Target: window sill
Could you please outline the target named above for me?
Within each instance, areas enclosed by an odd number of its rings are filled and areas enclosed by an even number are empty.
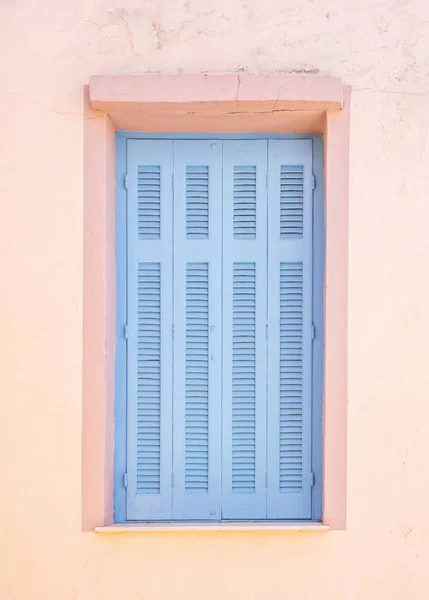
[[[232,521],[228,522],[140,522],[112,524],[95,528],[95,532],[103,534],[122,533],[170,532],[209,531],[266,531],[305,532],[312,531],[325,532],[330,530],[330,526],[319,522],[295,522],[273,521],[255,521],[243,522]]]

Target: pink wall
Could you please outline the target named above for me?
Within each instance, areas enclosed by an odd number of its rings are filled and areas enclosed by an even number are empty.
[[[0,439],[1,507],[3,515],[0,598],[60,600],[151,600],[171,597],[243,600],[323,598],[341,600],[426,599],[429,536],[427,458],[429,408],[426,345],[429,324],[429,280],[425,275],[429,255],[427,186],[429,168],[427,47],[429,8],[422,0],[372,2],[329,0],[325,3],[232,1],[216,3],[133,0],[81,0],[71,3],[49,0],[0,2],[0,64],[2,143],[0,147],[2,213],[1,228],[3,290],[0,296],[2,320],[2,413],[4,425]],[[92,458],[104,464],[95,481],[98,494],[86,496],[91,463],[81,461],[92,416],[97,429],[100,415],[106,423],[111,398],[111,337],[103,349],[104,322],[111,323],[112,296],[94,294],[100,318],[93,326],[98,335],[88,340],[87,294],[109,281],[112,256],[94,255],[92,275],[85,255],[93,239],[112,239],[108,204],[96,203],[100,188],[112,199],[102,171],[92,205],[87,205],[84,175],[88,131],[84,123],[82,90],[93,75],[132,75],[151,72],[173,73],[292,74],[298,72],[337,77],[351,90],[349,209],[348,220],[347,353],[332,353],[334,365],[347,365],[347,454],[337,455],[339,471],[347,467],[347,529],[327,532],[172,532],[105,535],[82,531],[82,498],[90,501],[89,515],[109,517],[109,431],[101,427]],[[83,367],[93,344],[94,352],[107,354],[107,363],[95,365],[92,374]],[[333,277],[343,277],[346,255],[332,254]],[[112,124],[87,112],[85,116],[109,138]],[[92,385],[104,390],[101,405],[95,393],[92,405],[82,403],[82,389],[90,398]],[[95,166],[108,163],[108,144],[99,156],[93,156]],[[314,131],[321,125],[317,109],[307,124]],[[272,126],[279,130],[286,124],[278,112]],[[239,115],[237,127],[243,130],[249,117]],[[338,226],[342,233],[347,215],[341,214]],[[260,127],[268,127],[268,116],[261,115]],[[333,229],[337,215],[332,213],[328,225]],[[342,385],[331,374],[331,386]]]
[[[88,90],[86,85],[84,93],[84,200],[83,235],[83,314],[82,417],[82,499],[83,512],[82,519],[84,530],[94,522],[113,522],[112,498],[113,494],[114,383],[115,329],[115,166],[114,129],[109,117],[93,111],[89,103]]]

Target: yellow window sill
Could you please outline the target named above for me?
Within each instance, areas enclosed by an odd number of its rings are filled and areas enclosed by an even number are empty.
[[[151,532],[178,532],[201,531],[278,531],[292,532],[327,531],[331,530],[329,526],[319,522],[302,522],[260,521],[238,522],[232,521],[228,522],[138,522],[108,525],[94,528],[96,532],[101,534]]]

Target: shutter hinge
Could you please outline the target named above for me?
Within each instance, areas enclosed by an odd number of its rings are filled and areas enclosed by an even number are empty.
[[[314,472],[310,472],[310,487],[314,487],[315,483],[315,477]]]
[[[172,339],[175,340],[175,325],[172,325]]]
[[[123,478],[124,489],[125,488],[129,487],[128,486],[128,475],[125,471]]]
[[[175,475],[173,472],[171,475],[171,485],[173,489],[175,486]]]
[[[128,177],[126,173],[124,176],[124,187],[127,191],[128,187]]]
[[[268,324],[266,324],[265,331],[265,337],[267,341],[268,339]]]
[[[312,190],[315,190],[316,188],[316,179],[315,175],[312,175]]]
[[[268,472],[265,472],[265,487],[268,488]]]
[[[124,337],[127,341],[128,337],[128,326],[126,323],[124,326]]]
[[[311,334],[312,340],[314,340],[316,336],[316,329],[314,323],[313,323],[311,327]]]

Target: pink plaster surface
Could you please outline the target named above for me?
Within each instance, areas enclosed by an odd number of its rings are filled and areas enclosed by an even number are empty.
[[[325,169],[326,251],[325,284],[325,356],[323,429],[324,475],[323,498],[323,521],[343,530],[346,526],[347,443],[347,367],[348,337],[348,290],[349,168],[350,104],[351,97],[350,88],[346,87],[344,91],[344,105],[341,113],[327,112],[324,136],[325,146]]]
[[[172,75],[112,76],[101,75],[90,77],[90,101],[94,108],[108,111],[115,103],[124,103],[138,106],[143,110],[148,105],[154,105],[155,110],[162,104],[191,106],[195,103],[205,103],[215,106],[218,102],[222,103],[221,111],[233,108],[244,109],[247,103],[257,103],[270,109],[287,110],[341,110],[343,100],[341,80],[337,78],[306,75],[199,75]]]
[[[200,132],[206,130],[208,119],[210,123],[210,132],[241,132],[322,133],[324,126],[324,113],[320,111],[262,111],[255,105],[253,113],[249,105],[246,112],[219,113],[219,105],[216,109],[218,112],[201,110],[201,106],[194,106],[192,110],[185,109],[180,105],[182,111],[176,106],[173,113],[166,103],[157,112],[153,113],[136,109],[131,110],[126,106],[120,104],[111,108],[108,114],[117,130],[134,131],[178,133],[183,132]]]
[[[113,412],[114,390],[115,308],[115,189],[114,130],[109,118],[94,111],[90,106],[87,86],[84,95],[84,204],[83,227],[84,262],[83,267],[83,297],[82,434],[82,530],[92,530],[95,523],[111,523],[113,519],[113,449],[114,429]]]
[[[345,104],[343,110],[343,89],[335,79],[311,77],[245,77],[245,94],[248,99],[247,114],[227,114],[235,78],[200,75],[186,78],[192,85],[192,92],[182,90],[185,86],[180,76],[145,76],[138,77],[91,77],[89,96],[92,107],[110,112],[93,111],[87,104],[85,126],[88,151],[85,155],[86,207],[85,232],[89,237],[84,249],[84,298],[83,490],[82,521],[85,530],[112,522],[113,438],[114,298],[114,243],[113,239],[114,207],[113,195],[115,174],[112,162],[114,141],[111,123],[137,131],[144,119],[146,131],[197,131],[205,132],[224,131],[225,118],[229,118],[230,131],[302,131],[322,133],[325,139],[325,186],[327,226],[326,255],[326,324],[324,419],[324,496],[323,521],[334,529],[345,529],[346,508],[347,321],[348,167],[348,143],[350,112],[350,92],[345,89]],[[283,102],[288,103],[288,92],[294,104],[302,96],[302,107],[295,105],[296,110],[260,112],[260,101],[274,107],[281,90]],[[326,103],[328,98],[334,111],[307,111],[308,106],[318,105],[321,99]],[[215,90],[216,112],[212,115],[205,105],[211,90]],[[90,275],[96,267],[105,276],[91,280]],[[146,113],[148,97],[152,99],[152,116]],[[126,98],[134,104],[133,110],[128,112]],[[93,368],[95,354],[101,371]],[[194,102],[197,97],[198,102],[190,112],[188,104]],[[268,82],[268,88],[263,92],[263,82]],[[163,100],[159,106],[155,99]]]
[[[117,130],[163,132],[199,132],[207,129],[207,119],[210,118],[210,130],[214,132],[266,132],[319,133],[323,132],[323,115],[326,110],[341,110],[343,102],[342,84],[337,78],[293,75],[280,76],[252,75],[167,75],[142,75],[125,77],[117,76],[94,76],[90,78],[90,98],[92,107],[108,113]]]

